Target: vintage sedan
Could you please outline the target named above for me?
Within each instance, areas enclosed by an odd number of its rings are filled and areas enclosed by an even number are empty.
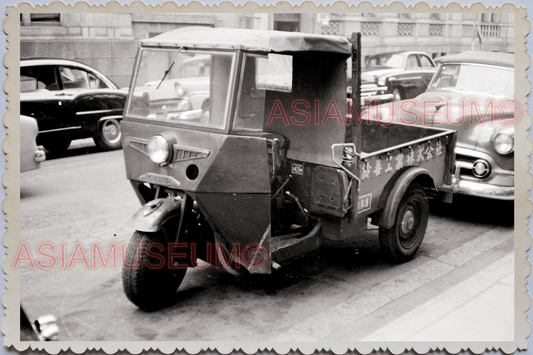
[[[146,91],[144,95],[149,102],[150,110],[154,116],[164,116],[170,119],[189,120],[197,120],[201,119],[205,121],[209,120],[209,97],[210,77],[211,55],[193,55],[180,53],[169,64],[164,61],[157,62],[168,66],[163,77],[146,83]],[[155,56],[162,55],[159,53],[151,53],[150,55]]]
[[[436,71],[436,66],[432,59],[424,52],[406,51],[408,52],[392,52],[373,55],[366,58],[365,64],[361,78],[361,91],[362,101],[376,104],[413,98],[422,93],[427,89],[428,85]]]
[[[36,143],[36,139],[38,132],[38,127],[35,119],[27,116],[20,116],[20,172],[24,172],[37,169],[40,167],[40,162],[44,161],[46,157],[45,152],[41,149],[39,149]]]
[[[370,112],[372,116],[384,123],[394,120],[407,124],[416,124],[428,126],[454,129],[458,131],[455,153],[455,171],[451,188],[456,193],[503,200],[514,200],[514,125],[521,117],[522,112],[520,107],[514,100],[514,54],[473,51],[444,57],[439,60],[439,69],[429,86],[426,92],[411,100],[379,106],[379,111]]]
[[[70,60],[45,58],[21,59],[20,68],[20,88],[21,92],[20,103],[21,114],[35,118],[38,124],[39,132],[36,142],[50,152],[64,150],[68,148],[72,140],[92,137],[97,145],[105,150],[112,150],[121,148],[121,134],[120,123],[125,102],[127,91],[121,90],[110,80],[100,72],[82,63]]]

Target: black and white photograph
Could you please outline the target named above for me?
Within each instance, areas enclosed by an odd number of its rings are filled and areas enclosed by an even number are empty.
[[[467,9],[452,5],[439,9],[420,4],[416,11],[399,3],[384,9],[338,4],[327,11],[308,4],[299,9],[246,7],[199,10],[202,6],[150,8],[139,2],[123,8],[116,3],[101,7],[56,5],[37,8],[25,3],[8,8],[4,27],[9,45],[6,53],[8,110],[5,116],[7,169],[3,179],[7,196],[3,203],[7,223],[3,241],[7,254],[3,262],[7,291],[2,298],[6,315],[2,323],[4,344],[13,355],[32,346],[48,351],[98,349],[105,351],[153,349],[197,352],[201,349],[304,351],[334,349],[338,352],[413,349],[422,354],[438,347],[453,353],[468,349],[477,353],[494,348],[508,353],[527,349],[530,330],[526,311],[531,303],[526,287],[530,267],[526,253],[531,244],[527,226],[530,213],[529,127],[526,35],[530,26],[526,9],[508,4],[495,8],[478,4]]]

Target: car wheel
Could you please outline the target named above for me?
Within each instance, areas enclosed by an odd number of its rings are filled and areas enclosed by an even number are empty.
[[[60,139],[48,140],[44,141],[39,145],[42,145],[47,151],[51,153],[60,152],[67,150],[71,143],[71,139],[64,139],[58,138]]]
[[[379,240],[380,246],[386,257],[390,262],[399,263],[411,260],[419,248],[424,238],[427,226],[429,213],[429,206],[423,189],[419,184],[414,184],[409,187],[399,203],[396,213],[394,224],[390,229],[380,228],[379,235]]]
[[[122,146],[121,138],[122,138],[120,123],[117,120],[112,119],[103,121],[100,125],[98,135],[94,138],[95,142],[98,146],[104,150],[113,150],[120,149]]]
[[[401,90],[399,88],[395,88],[392,93],[393,97],[393,101],[399,101],[403,100],[403,96]]]
[[[182,281],[187,270],[187,265],[180,265],[179,268],[173,262],[168,260],[168,244],[165,242],[161,232],[149,233],[135,231],[127,247],[122,273],[122,281],[124,293],[129,300],[138,307],[146,311],[153,311],[170,305],[176,300],[176,292]]]

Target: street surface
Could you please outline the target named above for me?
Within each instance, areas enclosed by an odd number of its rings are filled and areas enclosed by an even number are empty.
[[[125,225],[140,205],[125,175],[122,151],[100,152],[95,148],[75,145],[63,156],[48,155],[40,170],[23,173],[21,179],[21,241],[26,243],[35,261],[50,265],[52,259],[37,255],[37,245],[50,242],[57,250],[45,249],[46,253],[54,255],[60,263],[60,244],[66,245],[65,269],[59,264],[47,270],[21,262],[21,301],[30,319],[45,314],[54,314],[58,319],[61,340],[111,341],[116,340],[143,341],[198,340],[287,341],[448,340],[504,341],[514,339],[513,203],[459,197],[452,205],[430,203],[431,214],[425,239],[414,260],[398,266],[386,263],[380,251],[376,230],[367,231],[356,241],[340,245],[328,242],[318,251],[283,263],[282,269],[269,276],[245,276],[238,278],[212,267],[202,270],[189,269],[179,290],[179,301],[166,309],[149,313],[137,309],[123,294],[120,267],[85,266],[81,249],[68,269],[75,245],[82,245],[88,260],[92,264],[93,245],[98,245],[105,258],[111,244],[125,245],[134,231]]]

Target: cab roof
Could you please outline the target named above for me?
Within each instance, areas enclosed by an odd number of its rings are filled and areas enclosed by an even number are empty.
[[[483,51],[468,51],[457,54],[441,57],[434,60],[435,62],[440,63],[470,63],[483,64],[503,66],[507,67],[514,68],[514,54],[510,53],[493,52]]]
[[[331,36],[294,32],[241,29],[201,27],[187,27],[170,31],[149,39],[141,40],[141,45],[146,46],[181,47],[189,48],[222,49],[240,49],[252,51],[271,52],[288,52],[311,51],[329,52],[351,54],[351,45],[347,38],[336,36]]]

